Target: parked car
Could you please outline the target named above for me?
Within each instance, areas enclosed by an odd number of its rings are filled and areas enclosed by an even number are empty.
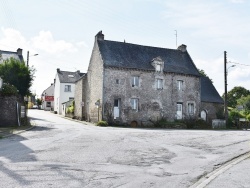
[[[38,106],[37,105],[33,105],[32,109],[38,109]]]

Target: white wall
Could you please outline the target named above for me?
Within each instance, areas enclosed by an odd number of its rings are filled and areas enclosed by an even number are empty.
[[[59,113],[60,99],[59,101],[60,95],[60,90],[61,84],[59,80],[58,74],[56,74],[55,81],[54,96],[54,111],[58,111],[56,112]]]

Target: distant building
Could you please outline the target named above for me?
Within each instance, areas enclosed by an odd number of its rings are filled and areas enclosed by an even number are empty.
[[[46,110],[47,111],[54,111],[54,83],[52,83],[48,88],[44,90],[41,96],[42,102],[42,109]]]
[[[84,73],[80,73],[80,71],[73,72],[65,71],[61,71],[58,67],[54,82],[54,111],[60,114],[62,114],[62,103],[66,102],[70,100],[73,100],[75,96],[75,82],[85,75]]]
[[[4,62],[3,61],[7,59],[14,58],[21,61],[22,62],[24,62],[24,59],[22,53],[22,49],[18,48],[16,52],[8,51],[6,51],[0,50],[0,64]]]

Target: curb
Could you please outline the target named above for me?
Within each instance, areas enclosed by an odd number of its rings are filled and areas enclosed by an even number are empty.
[[[34,123],[32,126],[24,130],[18,131],[16,133],[12,133],[7,135],[2,136],[2,138],[6,138],[14,135],[17,135],[30,130],[36,127],[36,126]]]
[[[212,181],[217,177],[222,174],[229,169],[235,165],[246,159],[250,157],[250,152],[247,152],[234,158],[229,161],[225,162],[222,166],[216,169],[208,174],[204,176],[196,182],[196,183],[189,187],[190,188],[203,188],[205,187]]]

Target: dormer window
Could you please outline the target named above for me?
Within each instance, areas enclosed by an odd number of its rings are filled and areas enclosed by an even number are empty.
[[[74,78],[74,75],[68,75],[69,78]]]
[[[158,64],[156,66],[156,72],[161,72],[162,70],[161,66],[162,65]]]
[[[151,63],[151,64],[155,69],[155,71],[160,73],[163,72],[164,64],[163,59],[162,61],[161,57],[157,57],[153,59]]]

